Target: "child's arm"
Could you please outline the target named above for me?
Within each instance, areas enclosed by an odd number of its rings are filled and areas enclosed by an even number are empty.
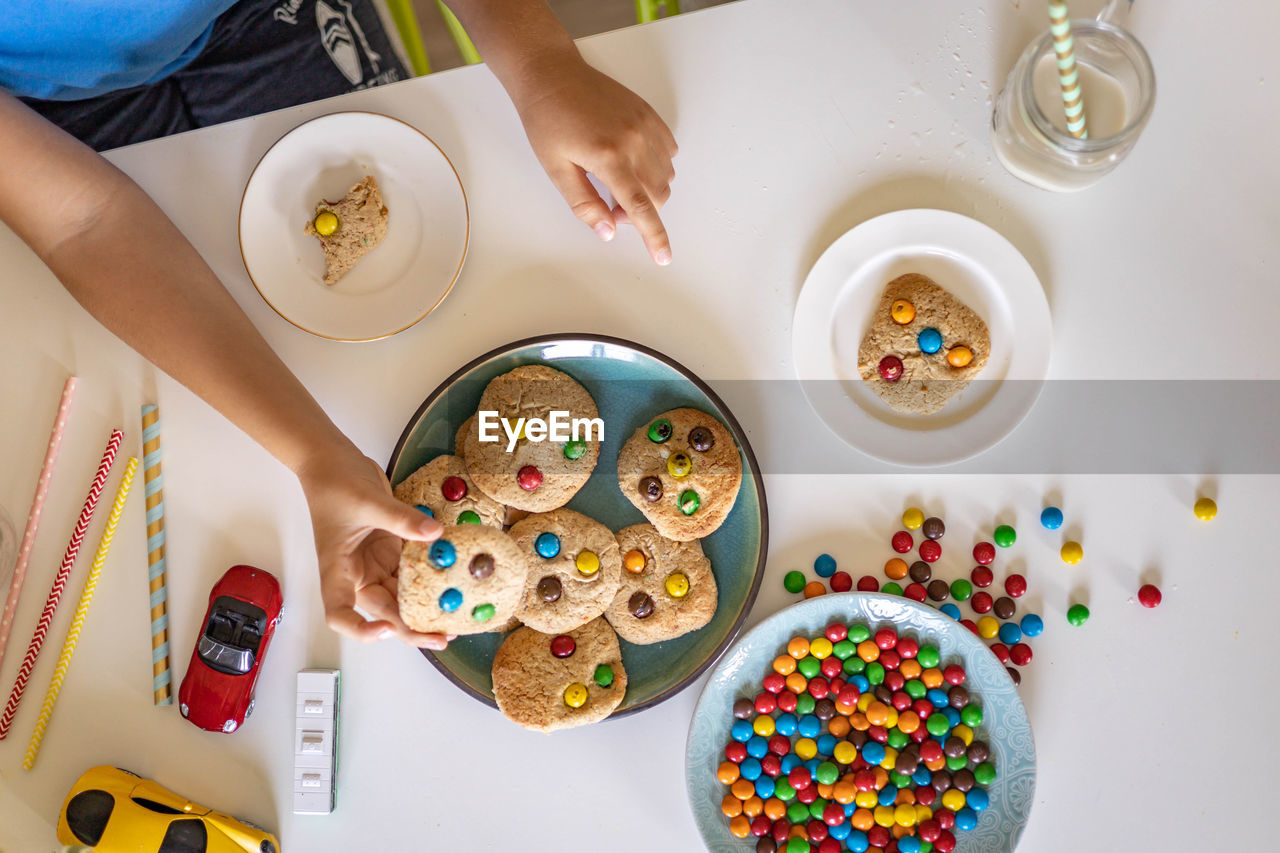
[[[544,0],[446,0],[464,25],[482,57],[506,89],[520,115],[535,154],[575,214],[605,240],[612,239],[617,223],[629,221],[637,227],[654,261],[664,265],[671,260],[670,242],[658,212],[669,196],[677,144],[668,126],[644,100],[617,82],[588,66]],[[611,211],[587,180],[586,172],[596,175],[611,191],[621,211]]]
[[[443,637],[410,632],[398,618],[393,571],[398,564],[400,537],[427,541],[439,535],[439,524],[392,498],[384,476],[334,425],[302,385],[272,351],[190,243],[134,182],[104,159],[9,96],[0,92],[0,216],[44,261],[79,303],[116,335],[226,416],[298,476],[311,509],[328,624],[338,631],[360,640],[379,639],[393,631],[412,645],[443,647]],[[377,620],[367,622],[355,609],[358,604]]]

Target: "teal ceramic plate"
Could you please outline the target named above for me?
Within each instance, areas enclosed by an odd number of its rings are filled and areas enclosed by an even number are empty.
[[[722,527],[701,541],[717,580],[719,599],[715,617],[702,629],[666,642],[644,646],[620,643],[628,680],[627,696],[613,717],[637,711],[667,699],[696,679],[734,639],[757,594],[767,553],[767,509],[760,470],[742,428],[717,395],[693,373],[659,352],[622,339],[586,334],[563,334],[520,340],[480,356],[443,382],[425,401],[407,425],[388,463],[387,475],[394,486],[435,456],[453,451],[454,433],[476,410],[485,385],[496,376],[525,364],[547,364],[572,376],[591,392],[605,425],[604,441],[595,473],[568,505],[615,530],[645,520],[618,489],[615,461],[623,440],[657,413],[680,406],[696,407],[717,417],[733,434],[742,455],[743,479],[738,499]],[[492,633],[459,638],[441,652],[424,651],[424,655],[457,686],[494,707],[490,670],[502,636]]]
[[[686,782],[691,808],[707,848],[714,853],[750,853],[755,850],[755,838],[737,839],[731,836],[720,806],[726,790],[717,780],[716,771],[723,758],[733,719],[731,708],[735,699],[756,696],[773,660],[795,634],[819,635],[830,622],[863,623],[874,629],[890,625],[903,634],[938,645],[944,664],[958,662],[966,669],[968,688],[984,710],[984,721],[978,732],[991,746],[998,779],[988,789],[991,805],[980,813],[976,829],[956,833],[958,853],[1012,853],[1027,821],[1034,798],[1035,776],[1034,743],[1026,711],[1005,668],[980,640],[957,622],[931,608],[900,597],[866,593],[845,593],[814,598],[787,608],[758,625],[725,654],[712,673],[697,704],[687,741]]]

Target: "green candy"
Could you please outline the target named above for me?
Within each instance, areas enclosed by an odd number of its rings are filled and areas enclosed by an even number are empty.
[[[959,601],[966,601],[971,598],[973,590],[970,581],[963,579],[957,579],[951,583],[950,590],[952,597]]]
[[[1016,532],[1014,528],[1008,525],[1000,525],[995,530],[993,534],[993,539],[996,545],[1003,548],[1007,548],[1013,545],[1016,540]]]
[[[563,453],[566,458],[570,460],[576,460],[580,458],[585,454],[586,448],[586,442],[577,439],[568,441],[563,447]]]
[[[697,512],[700,507],[700,498],[696,492],[690,489],[681,492],[678,503],[680,511],[687,516],[690,516]]]
[[[465,510],[459,514],[457,521],[460,524],[473,524],[477,525],[481,523],[481,519],[477,513],[471,510]]]
[[[791,593],[801,593],[806,583],[805,576],[799,571],[792,570],[786,573],[783,579],[784,588]]]
[[[813,696],[807,693],[802,693],[797,698],[797,708],[796,713],[799,715],[811,714],[814,710],[816,705],[816,701]]]
[[[1076,604],[1071,606],[1067,612],[1067,618],[1069,623],[1074,626],[1080,626],[1086,623],[1090,616],[1089,608],[1083,604]]]
[[[975,767],[973,771],[975,782],[979,785],[985,787],[989,786],[996,780],[997,774],[993,765],[989,763],[985,762]]]
[[[968,763],[967,755],[959,755],[961,756],[949,757],[946,760],[947,769],[953,773],[966,768]]]
[[[601,664],[596,667],[593,675],[594,682],[601,688],[607,688],[611,687],[614,681],[614,674],[612,668],[606,664]]]
[[[811,679],[820,674],[821,670],[821,662],[816,658],[809,656],[798,661],[796,665],[798,671],[807,679]]]
[[[797,837],[792,837],[786,842],[785,853],[811,853],[812,848],[807,840]]]
[[[794,799],[796,795],[796,791],[785,776],[779,776],[776,781],[774,796],[784,803]]]
[[[671,437],[673,430],[671,422],[665,419],[657,419],[651,423],[648,429],[648,436],[651,441],[657,443],[664,443]]]
[[[856,644],[853,643],[846,639],[835,643],[833,647],[833,655],[839,660],[846,661],[856,653]]]
[[[822,819],[822,813],[827,803],[827,801],[821,798],[816,798],[809,806],[809,814],[810,818],[820,820]]]
[[[932,853],[934,848],[932,842],[921,842],[921,853]]]
[[[926,729],[931,735],[938,736],[946,735],[950,729],[949,722],[943,714],[939,713],[933,713],[926,719]]]
[[[885,675],[885,670],[883,665],[876,661],[868,664],[865,673],[867,679],[871,685],[875,686],[883,683]]]
[[[479,622],[483,622],[487,621],[493,617],[495,613],[495,605],[488,603],[483,603],[473,608],[471,614],[474,621]]]
[[[896,727],[895,727],[888,732],[888,745],[898,750],[903,749],[908,744],[910,740],[909,736]]]
[[[890,782],[896,787],[900,788],[906,788],[913,781],[908,777],[894,770],[888,773]]]
[[[880,591],[885,594],[888,594],[900,596],[903,594],[903,588],[898,583],[890,581],[882,586]]]
[[[793,802],[787,809],[787,816],[790,822],[794,824],[807,822],[810,817],[809,809],[806,804],[798,802]]]
[[[906,682],[903,689],[913,700],[923,698],[927,693],[927,688],[919,679],[913,679]]]
[[[870,638],[871,632],[867,626],[859,624],[849,628],[848,639],[856,644],[860,643]]]
[[[917,660],[923,668],[928,669],[937,667],[940,661],[940,654],[938,648],[932,645],[922,645],[919,649],[917,655]]]
[[[982,724],[984,717],[981,706],[974,704],[968,704],[960,712],[960,717],[963,724],[974,730]]]
[[[839,778],[839,770],[836,764],[829,761],[824,761],[817,766],[815,776],[820,783],[828,785],[833,785]]]
[[[844,661],[843,671],[846,676],[858,675],[864,673],[866,668],[866,663],[860,657],[852,656]]]

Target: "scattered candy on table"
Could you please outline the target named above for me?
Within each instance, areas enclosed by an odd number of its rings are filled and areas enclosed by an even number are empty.
[[[1074,626],[1080,626],[1086,623],[1091,615],[1089,609],[1086,605],[1077,603],[1068,608],[1067,615],[1068,622]]]
[[[1057,530],[1062,526],[1064,519],[1062,511],[1058,507],[1051,506],[1045,508],[1041,513],[1040,520],[1043,527],[1050,530]]]
[[[824,553],[818,556],[814,562],[814,571],[817,576],[823,578],[829,578],[835,573],[837,566],[835,559],[829,554]]]
[[[799,571],[792,570],[786,573],[783,580],[784,587],[788,592],[795,593],[800,593],[804,590],[806,583],[804,575]]]
[[[1078,542],[1072,541],[1068,541],[1061,546],[1060,555],[1063,562],[1070,565],[1078,564],[1083,558],[1083,548]]]
[[[1016,531],[1011,525],[999,525],[993,533],[993,539],[996,545],[1002,548],[1007,548],[1012,546],[1016,540]]]
[[[1194,514],[1199,520],[1207,522],[1212,520],[1216,517],[1217,511],[1217,506],[1215,501],[1207,497],[1201,497],[1194,503]]]
[[[1145,584],[1138,590],[1138,600],[1143,607],[1148,608],[1154,608],[1160,605],[1162,598],[1162,594],[1159,588],[1153,584]]]

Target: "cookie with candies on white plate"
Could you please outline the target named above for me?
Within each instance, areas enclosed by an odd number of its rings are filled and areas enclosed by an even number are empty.
[[[650,644],[674,638],[701,628],[711,621],[718,604],[718,590],[710,562],[698,541],[678,542],[663,536],[650,524],[644,523],[626,527],[616,534],[623,557],[622,584],[605,615],[622,639],[635,644]]]

